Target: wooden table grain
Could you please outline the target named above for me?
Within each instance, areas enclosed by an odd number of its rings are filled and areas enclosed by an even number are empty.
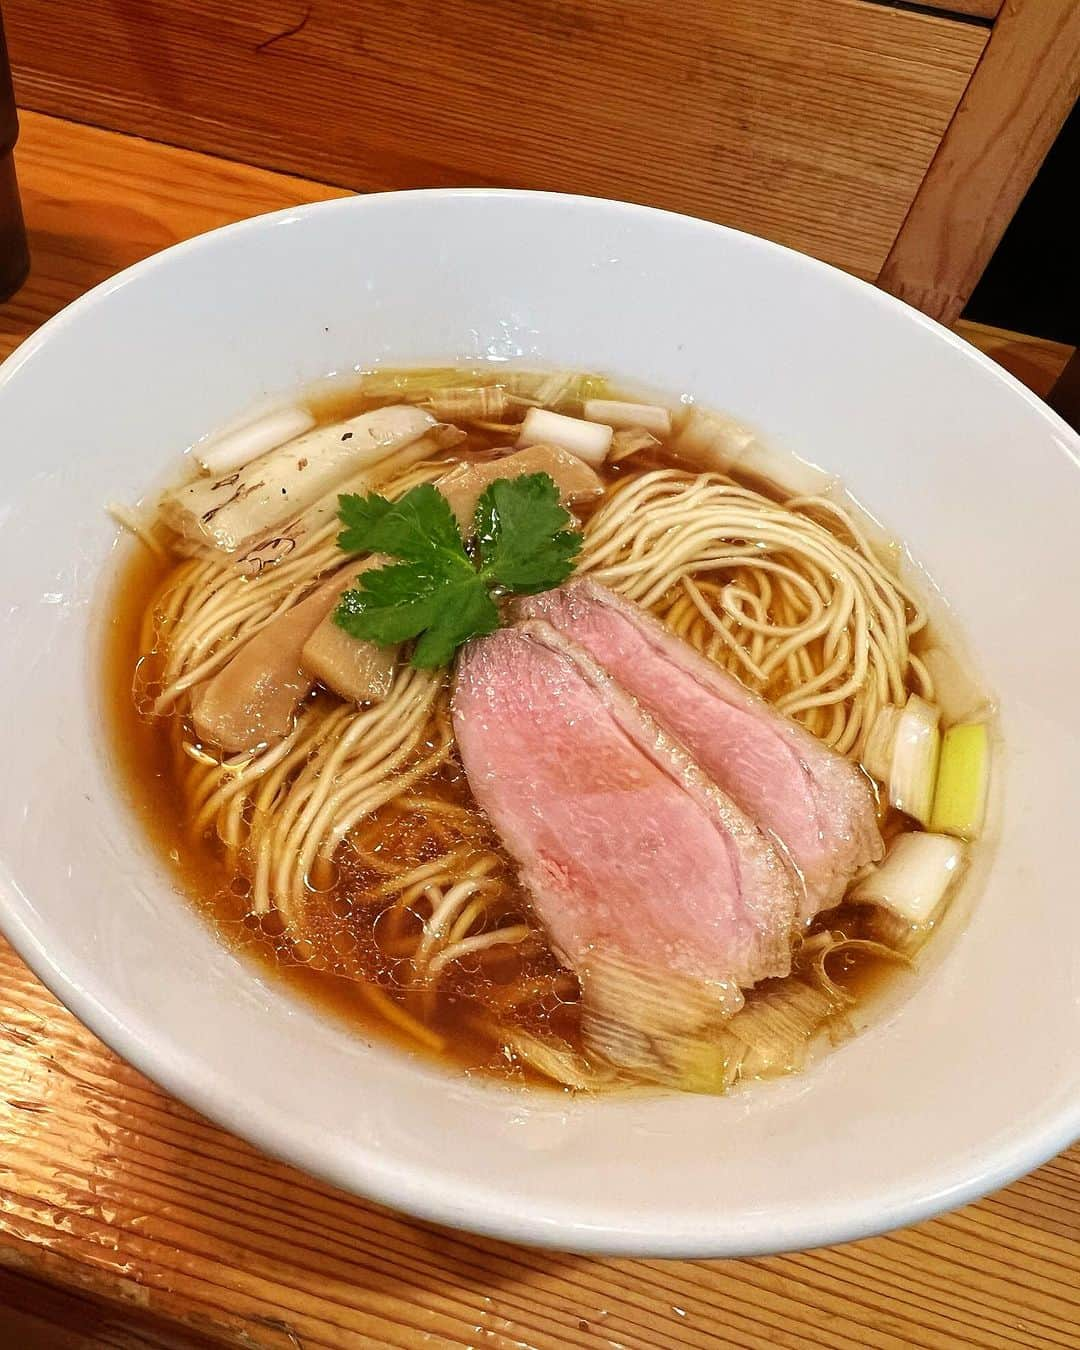
[[[1002,1192],[948,1216],[876,1239],[788,1256],[727,1262],[606,1260],[532,1251],[415,1222],[316,1182],[218,1129],[165,1094],[106,1049],[50,996],[7,947],[0,943],[0,1346],[5,1350],[178,1350],[229,1345],[281,1350],[376,1346],[482,1346],[492,1350],[607,1347],[834,1347],[838,1350],[1080,1346],[1080,1148],[1073,1149]],[[25,116],[18,160],[35,266],[26,288],[0,311],[0,354],[5,354],[66,303],[118,269],[180,239],[252,213],[340,194],[317,183],[32,114]],[[969,324],[962,331],[1040,393],[1046,393],[1071,349]]]

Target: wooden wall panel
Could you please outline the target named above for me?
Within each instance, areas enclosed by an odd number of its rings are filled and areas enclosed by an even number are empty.
[[[631,198],[724,221],[803,249],[866,276],[876,276],[988,38],[985,26],[853,0],[631,0],[404,0],[166,0],[150,5],[137,0],[5,0],[4,8],[19,100],[26,107],[361,189],[458,184],[508,184]]]
[[[1006,0],[989,43],[878,280],[883,287],[948,324],[955,321],[976,284],[1080,91],[1080,0]],[[1047,259],[1047,265],[1065,269],[1066,259]]]

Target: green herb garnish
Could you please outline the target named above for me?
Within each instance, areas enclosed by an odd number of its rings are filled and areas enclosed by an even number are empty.
[[[412,665],[429,669],[448,664],[458,646],[470,638],[495,631],[501,622],[494,594],[532,594],[557,586],[571,574],[582,543],[581,534],[565,528],[572,520],[559,502],[559,489],[549,474],[540,473],[492,482],[479,499],[475,512],[471,548],[467,548],[447,500],[430,484],[417,486],[394,502],[376,494],[340,496],[338,514],[344,526],[337,543],[344,551],[380,553],[400,561],[362,574],[356,587],[344,593],[333,616],[336,624],[354,637],[389,646],[416,637]]]

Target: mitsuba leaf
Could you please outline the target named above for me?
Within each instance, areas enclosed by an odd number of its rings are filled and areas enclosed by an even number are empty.
[[[411,662],[420,669],[447,665],[458,647],[470,638],[495,631],[501,619],[492,593],[529,594],[556,587],[571,574],[582,543],[580,534],[568,528],[573,519],[559,503],[558,488],[549,475],[542,473],[494,481],[482,495],[475,513],[475,559],[469,555],[447,500],[430,483],[412,489],[395,502],[376,494],[340,496],[338,513],[344,527],[337,542],[344,551],[382,554],[397,561],[364,572],[340,600],[333,618],[338,626],[356,638],[390,646],[416,639]]]

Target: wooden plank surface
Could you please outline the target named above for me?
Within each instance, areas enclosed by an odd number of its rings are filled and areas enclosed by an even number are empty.
[[[0,1128],[0,1263],[156,1319],[159,1328],[185,1326],[225,1344],[283,1349],[372,1345],[560,1349],[564,1347],[827,1347],[831,1350],[943,1350],[947,1347],[1073,1347],[1080,1343],[1080,1149],[1065,1155],[993,1198],[916,1229],[833,1249],[751,1261],[693,1262],[603,1260],[530,1251],[419,1224],[342,1194],[264,1156],[168,1098],[105,1049],[52,999],[6,948],[0,947]],[[8,1316],[0,1307],[0,1346]]]
[[[60,1285],[21,1275],[0,1266],[0,1344],[7,1350],[219,1350],[221,1338],[200,1335],[191,1328],[148,1312]]]
[[[0,1347],[22,1350],[203,1350],[210,1345],[286,1350],[474,1345],[496,1350],[561,1350],[565,1347],[720,1347],[867,1350],[1080,1346],[1080,1147],[995,1196],[918,1228],[842,1247],[750,1261],[688,1262],[605,1260],[541,1253],[422,1225],[336,1191],[262,1155],[172,1100],[108,1051],[49,995],[0,942]],[[334,194],[319,185],[37,116],[26,117],[19,162],[35,272],[23,294],[0,309],[0,348],[4,353],[87,285],[176,239],[256,211]],[[1064,363],[1069,350],[984,328],[967,333],[1044,388]]]
[[[0,356],[7,354],[29,333],[73,299],[118,270],[184,238],[247,216],[304,202],[344,195],[342,190],[124,136],[23,112],[16,159],[32,257],[31,273],[21,292],[0,308]]]
[[[1080,91],[1080,4],[1075,0],[1005,0],[990,40],[957,113],[945,135],[879,277],[879,284],[946,323],[956,320]],[[1065,260],[1047,258],[1047,267],[1065,267]]]
[[[987,40],[986,27],[858,0],[631,0],[404,0],[162,0],[152,5],[83,0],[77,4],[5,0],[3,11],[21,106],[360,189],[468,184],[505,184],[635,199],[711,218],[780,240],[870,278],[876,277]]]

